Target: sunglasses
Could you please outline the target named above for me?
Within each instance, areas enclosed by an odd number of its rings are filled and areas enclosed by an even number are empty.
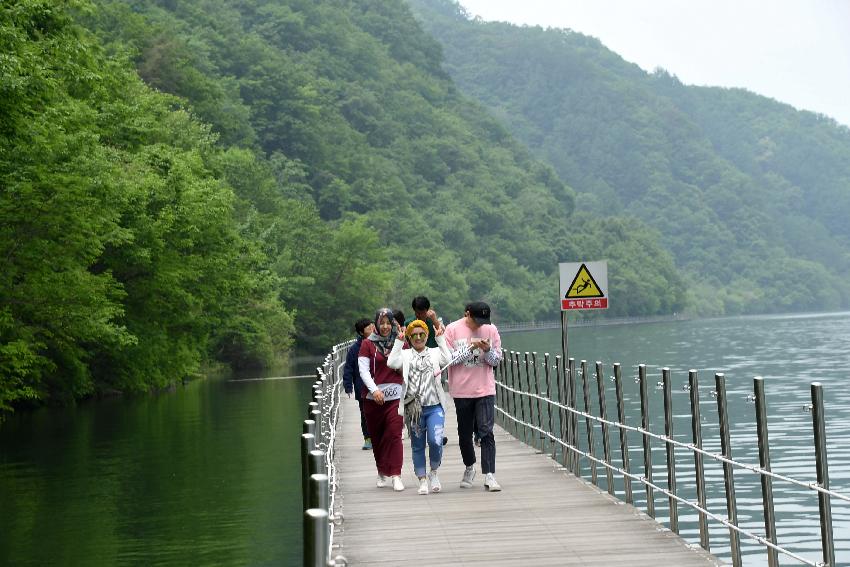
[[[409,336],[414,339],[423,339],[427,337],[427,333],[421,332],[417,332],[419,333],[413,333]]]

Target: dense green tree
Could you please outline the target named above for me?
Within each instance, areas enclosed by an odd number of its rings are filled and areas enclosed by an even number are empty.
[[[594,256],[618,266],[612,290],[626,299],[613,310],[618,314],[655,314],[680,310],[686,286],[658,243],[662,233],[631,219],[573,215],[577,195],[561,179],[567,166],[601,191],[579,200],[622,212],[644,194],[666,200],[672,180],[690,188],[698,185],[642,163],[640,151],[628,158],[647,172],[628,202],[613,198],[630,177],[614,166],[612,139],[590,144],[552,169],[514,139],[507,126],[533,132],[532,124],[464,97],[444,69],[441,45],[424,31],[403,0],[9,0],[0,12],[0,248],[5,263],[0,280],[0,410],[31,401],[66,401],[107,391],[144,391],[172,384],[215,359],[239,368],[266,365],[292,348],[321,351],[351,335],[351,322],[384,305],[409,309],[410,297],[425,293],[448,320],[457,316],[468,299],[491,301],[498,319],[538,319],[556,314],[557,263]],[[580,167],[588,155],[612,162],[610,176],[592,176]],[[654,139],[655,131],[617,130],[637,141]],[[590,133],[596,126],[591,119],[569,118]],[[545,118],[547,107],[530,105],[528,110]],[[751,253],[778,252],[764,243]],[[740,231],[756,234],[758,228],[742,223]],[[756,272],[740,275],[762,285]],[[682,152],[708,152],[698,144]]]
[[[109,389],[129,391],[160,387],[198,371],[224,329],[238,325],[238,316],[265,314],[270,325],[258,329],[249,349],[265,344],[287,345],[292,332],[291,318],[261,275],[271,264],[257,243],[241,235],[234,216],[235,196],[229,184],[212,173],[209,163],[219,151],[208,127],[196,121],[175,98],[158,93],[145,86],[125,59],[107,57],[95,39],[72,20],[70,11],[90,8],[89,3],[24,0],[5,4],[0,21],[3,54],[0,79],[3,91],[0,145],[0,247],[4,260],[0,288],[0,410],[24,400],[69,400]]]
[[[250,131],[256,133],[256,143],[247,144],[262,161],[285,163],[292,175],[278,182],[277,192],[305,201],[302,211],[314,207],[321,217],[279,233],[300,242],[296,250],[287,253],[284,241],[273,246],[286,285],[281,297],[298,313],[299,342],[314,349],[331,336],[316,332],[335,316],[369,314],[382,303],[403,308],[419,290],[432,290],[434,301],[455,314],[470,296],[494,299],[493,288],[500,285],[498,310],[503,317],[527,316],[523,289],[538,288],[541,275],[554,273],[558,262],[549,238],[560,233],[573,208],[573,195],[547,167],[535,161],[482,109],[459,96],[441,68],[439,45],[423,33],[404,2],[230,2],[210,0],[200,3],[165,2],[153,3],[106,1],[92,24],[116,52],[135,45],[132,56],[141,73],[156,85],[186,99],[216,132],[228,133],[209,101],[226,99],[220,91],[197,92],[200,85],[235,84],[239,99],[230,103],[250,109]],[[345,288],[379,290],[340,310],[335,280],[321,271],[334,269],[330,263],[346,255],[375,269],[341,272]],[[511,272],[509,286],[478,274],[475,262],[494,263]],[[341,237],[368,233],[378,255],[361,245],[344,247]],[[237,193],[251,203],[253,189],[234,180]],[[269,218],[298,208],[285,206]],[[402,275],[415,275],[415,285]],[[349,328],[335,320],[331,327]],[[159,37],[171,38],[162,46]]]

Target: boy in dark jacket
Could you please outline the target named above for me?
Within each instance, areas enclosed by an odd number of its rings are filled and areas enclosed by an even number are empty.
[[[360,346],[364,338],[370,335],[374,329],[374,324],[368,319],[364,318],[357,321],[354,326],[356,332],[358,336],[355,342],[349,349],[343,371],[343,382],[344,390],[350,397],[353,391],[355,398],[358,402],[360,413],[361,428],[364,439],[363,450],[371,450],[372,446],[365,419],[363,412],[363,401],[361,398],[361,392],[364,386],[359,374],[358,363],[357,359]]]

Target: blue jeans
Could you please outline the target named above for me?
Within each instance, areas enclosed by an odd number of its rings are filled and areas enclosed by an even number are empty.
[[[410,438],[413,458],[414,470],[417,477],[426,477],[425,447],[427,441],[429,448],[429,457],[431,469],[435,470],[439,468],[442,459],[443,447],[442,443],[444,430],[445,414],[442,405],[423,406],[419,427],[419,435],[415,435],[417,428],[409,427]]]

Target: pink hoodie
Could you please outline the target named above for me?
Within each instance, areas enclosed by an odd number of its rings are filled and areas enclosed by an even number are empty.
[[[484,338],[489,339],[491,347],[487,354],[478,349],[473,349],[473,356],[465,361],[449,367],[449,373],[448,382],[450,395],[454,398],[476,398],[496,394],[493,366],[498,366],[502,358],[500,334],[493,324],[486,324],[473,331],[467,324],[466,319],[460,319],[453,322],[446,327],[445,336],[449,349],[453,351],[466,344],[470,344],[472,338]]]

